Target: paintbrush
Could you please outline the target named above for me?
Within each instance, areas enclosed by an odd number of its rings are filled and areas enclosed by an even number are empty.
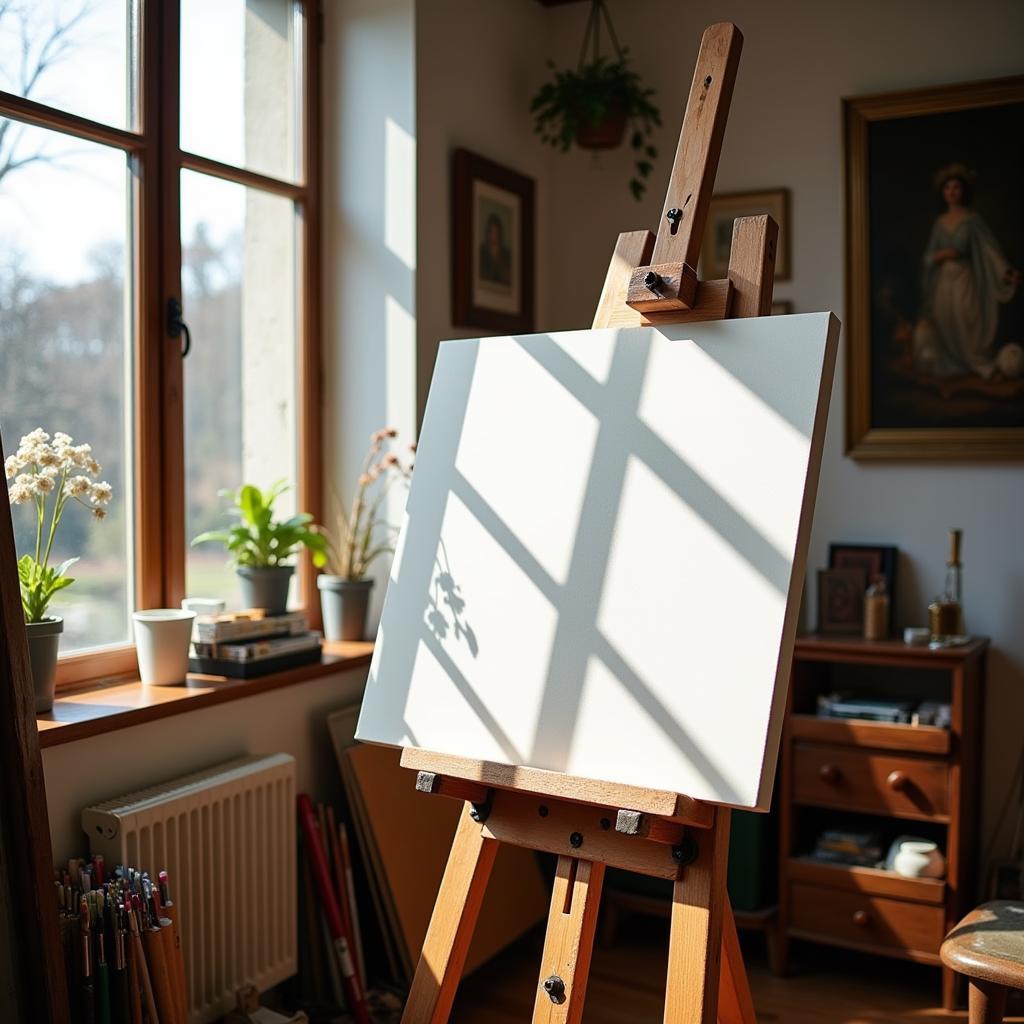
[[[87,899],[83,896],[80,901],[79,912],[82,956],[81,969],[80,1001],[83,1024],[95,1024],[95,998],[92,972],[90,911]]]

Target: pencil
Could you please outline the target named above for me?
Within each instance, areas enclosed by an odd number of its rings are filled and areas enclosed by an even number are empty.
[[[177,906],[171,898],[168,870],[161,870],[158,876],[162,912],[171,923],[170,940],[174,950],[174,961],[172,967],[172,981],[174,985],[181,1024],[186,1024],[189,1010],[189,998],[185,970],[184,955],[181,940],[181,923]]]
[[[159,1015],[157,1011],[153,989],[141,938],[139,919],[136,915],[141,916],[141,898],[134,893],[131,897],[131,909],[128,914],[128,918],[133,962],[137,965],[137,975],[141,984],[142,998],[147,1012],[150,1018],[150,1024],[159,1024]]]

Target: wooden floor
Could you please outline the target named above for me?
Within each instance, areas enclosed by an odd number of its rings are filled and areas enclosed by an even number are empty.
[[[925,1021],[965,1021],[966,1013],[948,1014],[937,1008],[940,1002],[938,969],[815,947],[797,947],[792,977],[776,978],[768,971],[761,935],[743,935],[744,951],[759,1023],[766,1024],[903,1024]],[[613,946],[595,950],[583,1024],[661,1024],[663,987],[667,958],[667,931],[664,922],[636,917],[621,928]],[[453,1024],[524,1024],[529,1021],[538,979],[542,935],[539,931],[528,936],[462,982],[452,1018]]]

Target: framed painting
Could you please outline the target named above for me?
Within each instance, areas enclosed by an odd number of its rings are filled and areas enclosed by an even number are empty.
[[[844,100],[846,171],[847,299],[846,452],[857,459],[1024,459],[1024,295],[1020,270],[1024,260],[1024,75],[1012,78]]]
[[[486,329],[509,334],[531,333],[534,322],[534,184],[532,179],[466,150],[460,149],[454,152],[452,186],[452,321],[454,325]]]
[[[886,589],[890,598],[889,633],[894,632],[898,559],[898,548],[894,546],[839,543],[830,543],[829,548],[829,569],[859,569],[864,575],[865,585],[872,583],[877,576],[885,577]]]
[[[844,569],[834,568],[818,570],[818,633],[826,635],[833,634],[859,634],[863,631],[864,601],[866,583],[863,571],[858,568]]]
[[[701,277],[706,280],[727,278],[734,220],[740,217],[768,214],[780,225],[777,245],[775,281],[786,281],[791,279],[791,266],[789,246],[789,193],[787,189],[775,189],[757,192],[733,193],[713,196],[710,203],[701,252]]]

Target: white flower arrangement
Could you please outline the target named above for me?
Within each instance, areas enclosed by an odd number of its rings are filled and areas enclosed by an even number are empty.
[[[52,438],[40,427],[22,437],[17,452],[5,460],[6,479],[14,481],[9,486],[10,505],[33,504],[37,517],[36,539],[34,555],[23,555],[18,564],[23,609],[27,623],[43,621],[53,595],[75,582],[64,574],[78,559],[73,557],[52,568],[49,563],[56,532],[68,500],[73,500],[89,510],[94,518],[101,520],[107,516],[106,508],[113,496],[111,484],[91,479],[102,471],[88,444],[74,445],[69,435],[57,431]]]

